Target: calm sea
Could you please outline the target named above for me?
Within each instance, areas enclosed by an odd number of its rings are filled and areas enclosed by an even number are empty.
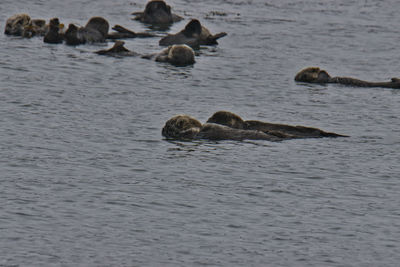
[[[157,41],[168,32],[154,31],[132,19],[131,12],[144,10],[146,1],[67,0],[1,0],[0,11],[0,267],[23,266],[398,266],[400,259],[400,123],[400,89],[356,88],[334,85],[308,85],[294,83],[294,75],[304,67],[319,66],[333,75],[351,76],[366,80],[383,81],[399,76],[400,7],[397,1],[251,0],[168,0],[174,12],[186,18],[169,29],[172,34],[181,30],[191,18],[197,18],[213,33],[225,31],[229,34],[221,39],[218,46],[201,48],[193,66],[180,68],[135,57],[117,58],[95,55],[94,51],[111,47],[112,43],[74,47],[45,44],[41,38],[24,39],[2,35],[6,19],[14,14],[26,12],[33,18],[59,17],[62,23],[84,25],[91,16],[104,16],[112,25],[120,24],[135,31],[151,31],[160,37],[126,40],[126,48],[143,54],[161,51]],[[233,111],[246,119],[309,126],[352,136],[350,138],[293,140],[275,143],[265,141],[171,142],[162,139],[161,130],[166,120],[179,113],[189,114],[204,122],[217,110]]]

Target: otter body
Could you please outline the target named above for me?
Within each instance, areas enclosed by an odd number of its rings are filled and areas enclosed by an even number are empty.
[[[44,42],[46,43],[50,43],[55,44],[62,43],[64,38],[64,35],[62,31],[62,26],[60,23],[58,18],[54,18],[52,19],[51,19],[49,24],[49,28],[47,32],[44,37]]]
[[[105,42],[108,33],[109,27],[109,23],[104,18],[100,17],[92,17],[84,27],[78,27],[74,24],[70,24],[66,32],[64,37],[66,41],[66,44],[71,45],[77,45],[81,44],[90,43]]]
[[[289,139],[298,138],[310,138],[333,137],[344,137],[344,135],[328,132],[323,131],[317,128],[308,127],[302,126],[295,126],[283,124],[277,124],[253,120],[249,120],[245,121],[240,117],[233,113],[225,111],[219,111],[215,113],[209,118],[207,122],[215,123],[225,125],[229,127],[240,129],[249,130],[255,130],[259,131],[280,137]]]
[[[162,135],[169,139],[177,139],[188,140],[197,139],[220,140],[258,140],[279,141],[296,138],[309,138],[332,137],[344,137],[346,136],[327,132],[315,128],[300,126],[293,126],[281,124],[274,124],[257,121],[244,121],[237,115],[233,113],[225,111],[220,111],[213,114],[203,126],[198,120],[186,115],[177,115],[167,121],[162,131]]]
[[[258,140],[281,141],[283,139],[258,131],[252,131],[237,129],[222,125],[211,123],[206,123],[203,125],[197,120],[187,115],[177,115],[167,121],[162,130],[162,135],[168,139],[187,140],[205,139],[210,140],[243,140],[245,139]]]
[[[297,73],[295,77],[295,81],[301,82],[314,83],[322,83],[320,84],[329,83],[333,83],[351,86],[358,87],[378,87],[387,88],[400,89],[400,78],[393,78],[388,82],[371,82],[357,79],[350,77],[331,77],[326,71],[321,69],[317,67],[310,67],[304,69]]]
[[[146,55],[142,56],[142,58],[149,59],[153,59],[158,62],[166,62],[176,66],[184,66],[191,65],[195,63],[195,54],[192,48],[186,45],[182,44],[180,45],[172,45],[162,51],[162,52],[154,54]]]
[[[176,44],[185,44],[194,48],[198,48],[201,45],[214,45],[218,44],[217,39],[218,39],[227,35],[225,32],[223,32],[213,35],[209,31],[209,30],[202,26],[198,20],[194,19],[187,24],[183,30],[175,34],[170,34],[163,38],[159,41],[159,45],[166,46]]]
[[[124,47],[125,42],[121,41],[116,41],[113,46],[112,48],[105,50],[100,50],[94,53],[100,54],[98,55],[102,55],[117,56],[115,57],[122,56],[138,56],[139,54],[135,52],[131,51]]]

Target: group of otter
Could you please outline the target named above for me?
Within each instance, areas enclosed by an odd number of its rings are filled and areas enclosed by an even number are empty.
[[[59,44],[64,42],[68,45],[79,45],[89,43],[93,43],[106,42],[106,40],[115,40],[113,47],[109,49],[95,52],[100,55],[121,56],[139,56],[139,54],[129,50],[124,47],[124,42],[118,39],[142,37],[156,37],[153,34],[144,32],[137,33],[117,24],[112,28],[114,32],[109,33],[109,24],[107,20],[101,17],[92,17],[84,27],[79,27],[74,24],[69,24],[68,28],[64,31],[64,25],[60,23],[58,18],[51,19],[48,24],[43,19],[31,19],[29,15],[25,14],[17,14],[7,19],[5,30],[5,34],[25,37],[42,36],[45,43]],[[223,32],[214,35],[196,19],[192,19],[183,30],[175,34],[169,34],[159,41],[159,45],[169,47],[159,53],[147,55],[142,55],[142,58],[149,59],[153,59],[159,62],[167,62],[177,66],[183,66],[190,65],[195,63],[195,54],[193,49],[198,49],[202,45],[216,45],[219,38],[223,37],[227,34]],[[182,17],[171,13],[171,7],[161,0],[153,0],[148,2],[143,12],[134,12],[135,19],[147,24],[162,26],[166,26],[183,19]]]
[[[162,135],[168,139],[190,140],[197,139],[220,140],[245,140],[243,139],[278,141],[297,138],[346,137],[339,134],[326,132],[316,128],[278,124],[256,121],[243,121],[238,115],[225,111],[218,111],[203,125],[197,120],[187,115],[178,115],[168,120],[162,130]],[[88,43],[106,42],[106,40],[115,40],[113,47],[95,52],[100,55],[121,56],[139,56],[139,54],[124,47],[124,42],[118,39],[142,37],[154,37],[154,35],[146,32],[137,33],[116,24],[113,28],[114,32],[109,33],[109,24],[107,20],[101,17],[92,17],[83,28],[70,23],[66,31],[58,18],[51,19],[48,25],[43,19],[32,19],[26,14],[18,14],[9,18],[6,23],[5,34],[25,37],[42,36],[45,43],[58,44],[64,42],[68,45],[78,45]],[[224,31],[214,35],[196,19],[192,19],[181,31],[175,34],[169,34],[159,41],[159,45],[169,47],[160,52],[141,56],[146,59],[152,59],[159,62],[167,62],[177,66],[183,66],[195,64],[195,54],[193,49],[198,49],[203,45],[216,45],[218,39],[227,35]],[[400,78],[393,78],[388,82],[370,82],[348,77],[331,77],[327,72],[316,67],[311,67],[301,70],[295,77],[295,81],[300,82],[325,84],[326,83],[335,83],[350,86],[369,87],[400,88]],[[183,18],[171,12],[171,7],[162,0],[152,0],[147,3],[144,11],[133,13],[134,19],[147,24],[162,26],[168,26],[175,22],[183,20]]]

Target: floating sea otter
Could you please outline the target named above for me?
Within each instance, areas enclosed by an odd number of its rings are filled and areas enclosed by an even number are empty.
[[[101,50],[94,53],[96,53],[100,55],[106,55],[119,57],[126,56],[138,56],[139,54],[135,52],[131,51],[124,47],[125,42],[118,40],[114,43],[114,44],[112,48],[105,50]]]
[[[69,24],[69,26],[65,33],[64,37],[67,45],[77,45],[81,44],[90,43],[105,42],[108,33],[109,27],[109,23],[104,18],[100,17],[92,17],[84,27],[78,27],[73,24]]]
[[[260,131],[244,130],[232,128],[222,125],[211,123],[206,123],[203,125],[197,120],[187,115],[177,115],[168,120],[162,130],[162,135],[168,139],[187,140],[199,139],[218,140],[243,140],[245,139],[258,140],[281,141],[282,139],[276,136],[264,133]]]
[[[28,26],[31,21],[31,19],[29,15],[25,14],[16,14],[7,19],[4,33],[8,35],[22,36],[25,27]]]
[[[186,45],[173,45],[161,51],[163,52],[147,55],[143,55],[142,58],[149,59],[153,59],[158,62],[167,62],[173,65],[178,66],[185,66],[190,65],[195,63],[195,55],[193,49]],[[119,57],[122,56],[138,56],[139,54],[128,49],[124,47],[124,41],[117,40],[112,48],[105,50],[101,50],[94,53],[101,55],[106,55]]]
[[[53,18],[52,20],[51,18],[49,25],[48,30],[44,37],[44,42],[46,43],[50,43],[55,44],[62,43],[64,38],[64,34],[62,31],[63,27],[62,23],[61,25],[58,18]]]
[[[152,24],[160,24],[158,25],[167,24],[171,24],[178,21],[182,20],[183,18],[175,14],[171,14],[171,7],[163,1],[158,0],[154,0],[148,2],[143,12],[135,12],[131,14],[135,16],[134,20],[138,20],[145,23]]]
[[[46,20],[40,19],[31,19],[29,15],[25,14],[16,14],[7,19],[4,33],[8,35],[22,36],[28,38],[35,36],[44,36],[48,30],[48,26],[45,21]]]
[[[373,82],[365,81],[349,77],[331,77],[326,71],[321,69],[317,67],[310,67],[302,70],[295,76],[295,81],[301,82],[314,83],[322,83],[320,84],[329,83],[334,83],[346,85],[350,86],[363,87],[376,87],[391,88],[400,89],[400,78],[392,78],[390,82]]]
[[[159,45],[166,46],[176,44],[185,44],[190,46],[197,49],[200,45],[214,45],[218,44],[217,39],[218,39],[227,35],[225,32],[223,32],[213,35],[210,33],[208,29],[201,25],[197,19],[192,19],[185,27],[183,30],[175,34],[170,34],[163,38],[159,41]]]
[[[155,59],[155,61],[160,62],[167,62],[173,65],[178,66],[185,66],[190,65],[195,63],[195,54],[192,48],[184,44],[179,44],[181,45],[172,45],[162,51],[162,52],[154,54],[141,56],[143,57],[141,58],[151,59]]]
[[[198,139],[221,140],[242,140],[246,139],[259,140],[280,141],[288,139],[299,138],[332,137],[337,137],[344,136],[338,134],[325,132],[319,129],[301,126],[293,126],[277,124],[273,124],[256,121],[244,121],[237,115],[230,112],[220,111],[216,113],[203,125],[197,120],[187,115],[178,115],[168,120],[162,130],[162,135],[168,139],[181,139],[185,140]]]
[[[64,35],[65,40],[68,45],[76,45],[88,43],[93,43],[104,42],[108,39],[120,39],[142,37],[153,37],[154,35],[147,33],[136,33],[123,27],[119,25],[115,25],[112,29],[117,32],[108,33],[109,28],[109,24],[107,20],[101,17],[92,17],[84,27],[78,27],[74,24],[70,24],[67,30]]]
[[[332,137],[344,137],[344,135],[340,135],[335,133],[327,132],[321,130],[316,128],[301,126],[295,126],[282,124],[278,124],[258,121],[254,120],[249,120],[245,121],[240,117],[233,113],[225,111],[218,111],[211,116],[207,121],[207,123],[215,123],[225,125],[229,127],[234,128],[248,130],[256,130],[275,135],[282,135],[282,137],[291,138],[309,138]]]

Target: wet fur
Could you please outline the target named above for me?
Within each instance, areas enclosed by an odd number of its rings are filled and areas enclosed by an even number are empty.
[[[400,89],[400,78],[393,78],[388,82],[371,82],[357,79],[350,77],[331,77],[326,71],[321,69],[317,67],[310,67],[304,69],[297,73],[295,77],[295,81],[299,82],[314,83],[334,83],[351,86],[358,87],[380,87],[387,88]]]

